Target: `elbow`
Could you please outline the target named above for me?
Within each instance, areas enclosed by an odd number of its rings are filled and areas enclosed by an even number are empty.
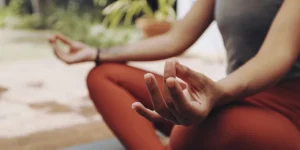
[[[184,48],[177,50],[173,52],[173,56],[171,57],[174,57],[182,55],[186,50],[187,49],[182,49]]]
[[[175,45],[177,46],[170,46],[170,48],[168,50],[167,54],[168,56],[166,57],[174,57],[182,55],[186,50],[187,49],[182,47]]]
[[[169,46],[168,50],[169,50],[168,52],[170,56],[171,57],[175,57],[183,54],[192,44],[187,44],[189,43],[182,39],[176,39],[176,37],[172,36],[168,36],[168,42],[167,42]]]
[[[186,50],[194,44],[198,38],[197,37],[189,36],[185,37],[181,36],[184,34],[181,32],[171,31],[169,32],[168,32],[166,37],[168,40],[169,45],[171,53],[172,53],[172,57],[178,56],[183,54]]]
[[[172,57],[180,56],[181,55],[186,52],[186,50],[191,46],[189,45],[188,45],[183,42],[182,43],[178,42],[177,41],[178,45],[172,49]]]

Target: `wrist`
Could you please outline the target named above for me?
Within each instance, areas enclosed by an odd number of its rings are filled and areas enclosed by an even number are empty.
[[[220,92],[215,104],[215,107],[221,106],[229,103],[235,99],[235,97],[230,87],[227,86],[226,81],[225,82],[223,78],[222,80],[221,80],[217,82],[216,83],[218,88]]]
[[[222,79],[217,82],[218,88],[219,86],[222,92],[222,95],[218,101],[218,105],[222,105],[227,104],[233,101],[238,100],[245,97],[249,95],[249,86],[247,81],[245,80],[240,80],[240,78],[238,78],[231,76],[227,76],[226,78]]]
[[[97,48],[89,48],[88,53],[89,51],[88,56],[88,61],[96,61],[94,60],[98,57],[97,54],[98,56],[97,52]]]

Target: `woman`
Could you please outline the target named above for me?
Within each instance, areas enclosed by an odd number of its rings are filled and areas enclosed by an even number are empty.
[[[110,48],[99,53],[93,48],[77,42],[68,40],[61,36],[55,36],[50,39],[55,54],[63,61],[69,64],[97,60],[102,64],[94,68],[87,77],[87,83],[92,100],[106,122],[115,134],[129,150],[163,150],[164,148],[155,134],[155,130],[152,124],[136,114],[133,110],[154,123],[155,127],[170,136],[169,150],[198,150],[202,149],[209,150],[276,150],[300,150],[300,59],[298,59],[300,48],[300,0],[198,0],[185,18],[177,23],[168,33],[130,45]],[[181,54],[198,39],[214,19],[216,20],[224,40],[228,58],[228,76],[221,80],[215,82],[204,75],[187,68],[175,60],[170,60],[165,63],[164,77],[141,70],[117,62],[136,61],[145,61],[162,59],[172,57]],[[62,53],[55,43],[60,40],[71,46],[70,53]],[[175,77],[181,78],[186,84],[179,83]],[[129,108],[130,104],[134,110]]]

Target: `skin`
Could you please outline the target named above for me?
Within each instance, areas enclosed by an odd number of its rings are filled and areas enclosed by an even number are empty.
[[[114,47],[107,49],[103,50],[104,52],[100,54],[100,57],[103,62],[113,62],[136,61],[147,61],[163,59],[173,57],[178,55],[182,53],[196,41],[213,21],[214,0],[201,0],[201,1],[197,1],[195,5],[183,20],[179,21],[174,25],[170,31],[164,34],[132,44],[123,46]],[[55,54],[63,61],[70,64],[75,63],[82,62],[81,58],[87,59],[88,61],[92,61],[96,58],[96,53],[95,48],[90,47],[86,45],[85,47],[79,47],[74,43],[78,43],[78,42],[70,40],[60,35],[55,35],[49,39],[49,40],[52,45]],[[72,53],[72,51],[69,53],[63,53],[56,45],[56,41],[60,40],[73,49],[77,49],[77,53]],[[181,35],[189,35],[184,37]]]
[[[166,62],[164,74],[164,91],[159,91],[156,80],[152,74],[147,74],[144,76],[155,110],[153,111],[146,108],[138,102],[132,104],[132,108],[147,119],[151,121],[158,121],[165,119],[179,125],[189,125],[202,123],[213,108],[229,103],[262,91],[267,88],[275,85],[292,66],[299,55],[300,49],[300,0],[285,0],[274,21],[264,42],[256,56],[255,56],[245,64],[225,78],[215,82],[201,73],[196,72],[181,64],[177,61],[173,59]],[[214,0],[198,0],[186,17],[175,25],[172,30],[165,34],[130,45],[110,48],[111,53],[104,53],[100,54],[101,60],[105,62],[136,61],[143,61],[154,60],[172,57],[181,54],[187,48],[193,44],[213,20]],[[79,62],[95,60],[96,55],[94,49],[82,44],[69,40],[59,35],[57,35],[49,39],[55,53],[60,59],[70,64]],[[55,43],[60,40],[71,47],[70,53],[62,53]],[[176,77],[181,79],[187,83],[187,90],[182,90]],[[183,38],[182,35],[190,35]]]

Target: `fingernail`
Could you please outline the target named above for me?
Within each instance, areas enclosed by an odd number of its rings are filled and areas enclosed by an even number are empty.
[[[170,76],[167,80],[167,84],[169,88],[174,88],[175,86],[175,80],[174,82],[175,79],[171,77]]]
[[[172,61],[172,59],[167,59],[169,60],[166,60],[165,64],[170,64]]]
[[[131,108],[135,110],[136,110],[136,108],[132,103]]]
[[[144,77],[145,80],[147,84],[151,84],[151,76],[149,74],[145,74]]]
[[[175,65],[176,67],[181,68],[182,65],[177,61]]]
[[[175,63],[177,63],[178,62],[176,58],[172,58],[171,61]]]

